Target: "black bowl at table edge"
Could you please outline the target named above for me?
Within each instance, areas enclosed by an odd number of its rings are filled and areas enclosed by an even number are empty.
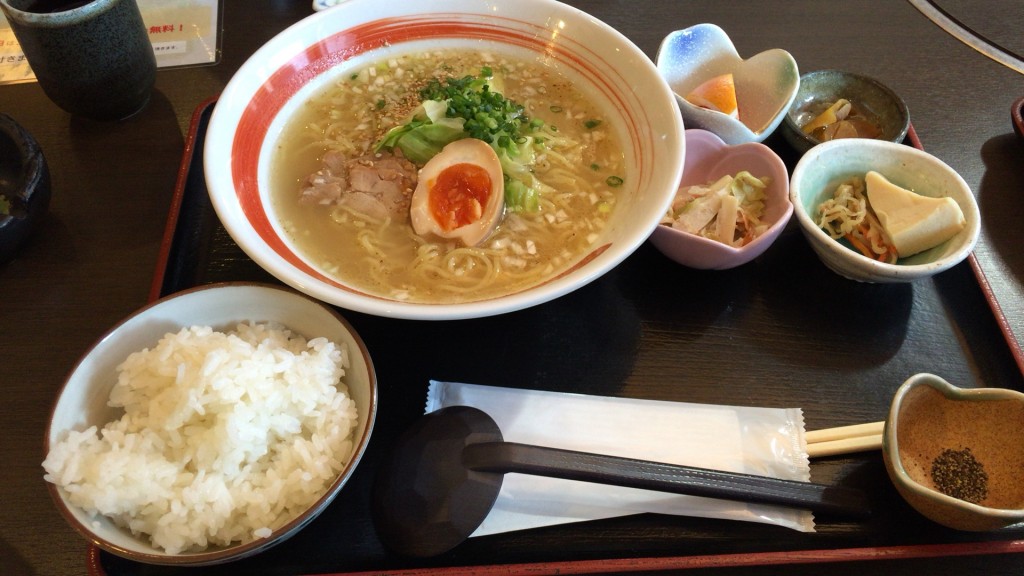
[[[797,124],[795,114],[811,97],[823,84],[827,90],[830,80],[845,85],[862,86],[860,90],[877,95],[882,93],[886,98],[872,101],[875,107],[887,100],[897,111],[897,122],[890,125],[883,122],[882,129],[889,134],[881,139],[899,143],[903,141],[910,127],[910,114],[906,103],[897,93],[876,78],[862,74],[833,69],[823,69],[806,72],[800,76],[801,82],[796,97],[784,116],[780,128],[787,142],[801,154],[822,142],[810,135],[803,132],[802,127]],[[864,97],[856,97],[854,101],[863,101]],[[811,91],[808,95],[809,85]]]
[[[36,140],[10,116],[0,113],[0,151],[6,151],[0,157],[0,192],[10,209],[0,213],[0,265],[11,259],[29,236],[47,211],[51,195],[51,177],[45,157]]]
[[[1024,139],[1024,96],[1023,96],[1014,101],[1011,107],[1011,116],[1014,130],[1019,138]]]

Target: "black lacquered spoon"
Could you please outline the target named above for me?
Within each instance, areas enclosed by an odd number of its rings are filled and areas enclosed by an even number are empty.
[[[434,556],[450,550],[469,537],[486,517],[497,498],[505,473],[518,473],[653,490],[663,492],[784,506],[863,519],[870,514],[867,498],[861,490],[558,449],[504,442],[498,425],[483,410],[465,406],[452,406],[427,414],[402,435],[378,471],[372,497],[373,517],[379,537],[388,548],[401,554],[420,557]]]

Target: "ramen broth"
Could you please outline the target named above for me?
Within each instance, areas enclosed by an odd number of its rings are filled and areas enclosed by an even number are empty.
[[[562,74],[536,61],[472,51],[448,51],[406,55],[378,62],[345,74],[306,102],[282,133],[273,160],[272,201],[286,234],[300,255],[327,275],[367,293],[403,301],[425,303],[455,303],[482,300],[520,291],[558,275],[597,247],[595,243],[619,199],[625,173],[622,148],[607,116]],[[324,156],[333,150],[346,158],[374,155],[374,146],[388,130],[405,122],[419,101],[419,90],[429,79],[475,75],[484,67],[494,70],[495,90],[521,105],[534,124],[544,123],[535,138],[542,141],[531,169],[540,189],[538,209],[531,211],[506,211],[495,232],[478,246],[466,247],[457,242],[415,235],[407,214],[382,217],[327,202],[300,202],[301,190],[324,165]]]

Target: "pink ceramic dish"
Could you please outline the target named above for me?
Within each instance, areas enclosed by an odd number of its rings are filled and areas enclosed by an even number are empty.
[[[698,129],[686,129],[686,155],[681,187],[708,183],[726,175],[733,175],[744,170],[759,178],[767,176],[771,181],[767,189],[768,201],[764,221],[770,225],[765,232],[745,246],[737,248],[663,225],[657,227],[649,240],[667,257],[683,265],[700,269],[728,269],[747,263],[762,254],[778,237],[792,216],[793,206],[789,198],[789,175],[784,163],[771,149],[761,143],[751,142],[730,146],[712,132]]]

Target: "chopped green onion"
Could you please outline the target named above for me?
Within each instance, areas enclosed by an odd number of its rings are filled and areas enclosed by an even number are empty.
[[[595,171],[599,170],[600,168],[600,166],[596,163],[592,163],[590,166],[591,169]]]
[[[462,118],[466,120],[464,128],[469,137],[479,139],[489,143],[498,142],[502,147],[510,150],[521,137],[524,129],[538,128],[526,115],[523,106],[505,98],[502,94],[490,90],[488,79],[493,72],[492,68],[484,66],[479,77],[465,76],[461,78],[431,79],[420,92],[421,99],[447,102],[446,116],[453,118]]]
[[[559,113],[563,111],[563,109],[561,106],[553,105],[549,107],[549,110],[554,113]]]
[[[602,120],[592,119],[591,120],[587,120],[584,124],[587,129],[592,129],[600,125]]]
[[[606,180],[606,184],[611,187],[616,187],[621,186],[624,182],[622,178],[617,176],[609,176]]]

